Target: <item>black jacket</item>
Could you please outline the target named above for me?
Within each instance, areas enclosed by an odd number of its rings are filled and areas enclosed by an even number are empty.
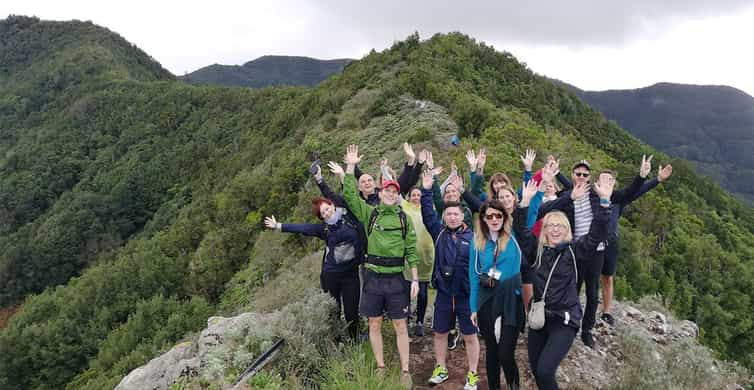
[[[544,247],[540,263],[537,267],[537,251],[538,239],[526,226],[527,208],[517,208],[514,214],[513,225],[514,233],[522,251],[522,271],[524,278],[532,283],[534,288],[533,300],[537,301],[541,299],[548,276],[556,260],[560,256],[557,266],[554,271],[545,298],[545,305],[547,321],[564,321],[567,325],[579,328],[583,314],[578,295],[576,261],[590,261],[599,243],[607,239],[609,218],[612,211],[612,206],[607,208],[599,206],[598,210],[594,211],[594,218],[588,234],[575,241],[562,243],[554,247]]]
[[[571,197],[571,190],[561,192],[558,198],[550,202],[542,204],[538,212],[537,220],[541,219],[548,213],[552,211],[563,211],[567,216],[570,222],[572,229],[575,229],[574,206]],[[620,204],[628,204],[639,196],[645,179],[637,175],[630,185],[620,190],[614,191],[611,197],[611,203]],[[599,196],[593,189],[590,189],[589,194],[590,203],[593,216],[595,216],[601,208]]]

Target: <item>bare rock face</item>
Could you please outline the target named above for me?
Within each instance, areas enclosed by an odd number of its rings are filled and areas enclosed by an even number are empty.
[[[191,342],[186,342],[176,346],[163,355],[153,359],[147,364],[134,370],[121,381],[116,388],[116,390],[141,389],[166,389],[171,385],[179,378],[183,376],[191,377],[196,376],[200,365],[200,359],[195,356]]]
[[[207,354],[212,347],[223,344],[230,335],[249,326],[262,315],[255,313],[244,313],[234,317],[212,317],[208,319],[207,326],[195,342],[185,342],[177,345],[165,354],[153,359],[146,365],[136,369],[123,378],[115,390],[159,390],[166,389],[183,377],[191,378],[198,376],[198,372],[205,364]]]

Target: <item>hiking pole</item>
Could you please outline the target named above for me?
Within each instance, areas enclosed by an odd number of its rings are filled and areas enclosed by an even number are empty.
[[[268,362],[278,354],[284,343],[284,338],[279,338],[268,350],[263,353],[248,367],[244,370],[236,381],[234,381],[232,389],[237,389],[240,383],[244,383],[259,372]]]

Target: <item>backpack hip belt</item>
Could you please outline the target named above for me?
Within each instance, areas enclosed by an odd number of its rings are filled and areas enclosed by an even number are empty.
[[[372,264],[377,266],[390,267],[404,267],[404,257],[384,257],[372,255],[368,255],[365,263]]]

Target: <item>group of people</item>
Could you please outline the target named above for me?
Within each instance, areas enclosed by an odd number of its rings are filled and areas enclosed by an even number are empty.
[[[612,325],[616,319],[609,313],[618,252],[618,220],[627,205],[671,176],[672,166],[659,167],[656,179],[646,180],[650,172],[652,156],[642,158],[638,173],[626,188],[614,191],[616,172],[602,170],[592,179],[591,165],[582,159],[573,166],[570,180],[560,173],[558,160],[549,155],[542,169],[532,172],[536,154],[529,149],[521,157],[524,167],[523,185],[517,191],[507,175],[498,171],[485,186],[484,169],[487,155],[484,149],[466,154],[469,170],[468,181],[453,163],[449,177],[441,183],[442,167],[435,167],[432,153],[424,149],[417,155],[409,144],[404,144],[406,161],[398,178],[385,160],[381,162],[378,180],[358,168],[362,158],[356,145],[348,145],[344,160],[345,170],[337,162],[329,162],[330,171],[340,178],[343,185],[342,195],[334,192],[322,177],[321,163],[315,162],[310,169],[323,196],[312,200],[314,214],[323,222],[316,224],[279,223],[273,215],[264,219],[267,228],[318,237],[325,241],[321,278],[321,289],[331,294],[343,311],[350,338],[359,339],[359,315],[366,317],[378,375],[385,373],[381,327],[384,315],[392,321],[396,335],[403,384],[410,387],[408,319],[411,315],[411,300],[417,299],[414,334],[422,336],[430,284],[436,291],[432,324],[436,365],[428,384],[439,385],[450,378],[446,363],[448,333],[457,328],[463,337],[468,363],[465,390],[478,388],[479,332],[484,343],[487,380],[490,389],[501,389],[501,368],[508,389],[519,389],[519,372],[514,354],[519,334],[527,330],[529,363],[539,389],[558,389],[554,374],[580,331],[583,344],[595,348],[593,332],[599,303],[599,284],[603,286],[602,319]],[[578,297],[582,284],[586,286],[586,306],[583,311]]]

